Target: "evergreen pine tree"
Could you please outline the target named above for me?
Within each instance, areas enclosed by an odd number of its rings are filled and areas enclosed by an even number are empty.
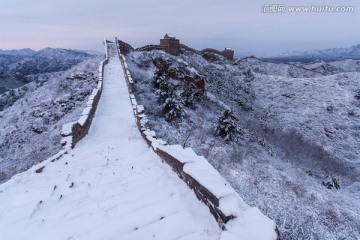
[[[167,99],[172,96],[175,95],[175,87],[170,81],[166,80],[167,81],[164,81],[160,84],[159,89],[156,90],[156,94],[158,95],[158,100],[159,104],[161,104],[165,103],[166,99]]]
[[[250,68],[248,69],[244,72],[244,76],[245,75],[247,81],[251,81],[255,79],[255,78],[254,74]]]
[[[239,133],[237,122],[237,120],[235,116],[231,110],[225,110],[220,118],[219,118],[215,133],[216,135],[221,137],[226,141],[233,141],[238,133]]]
[[[182,93],[181,94],[182,100],[183,98],[184,104],[185,106],[190,108],[193,109],[195,108],[195,103],[200,100],[201,93],[194,87],[190,84],[186,84]]]
[[[168,81],[169,77],[160,70],[158,70],[154,73],[153,82],[153,86],[155,89],[159,89],[164,82]]]
[[[153,84],[154,89],[155,87],[155,92],[158,96],[158,100],[159,104],[165,103],[165,101],[168,97],[172,95],[174,91],[174,87],[172,83],[169,81],[169,77],[160,70],[159,70],[154,73]]]
[[[166,98],[164,108],[163,110],[165,115],[165,119],[168,121],[172,121],[175,119],[181,118],[182,117],[184,112],[183,109],[183,103],[179,97],[178,97],[174,91]]]
[[[358,90],[357,91],[354,97],[358,100],[360,100],[360,89]]]

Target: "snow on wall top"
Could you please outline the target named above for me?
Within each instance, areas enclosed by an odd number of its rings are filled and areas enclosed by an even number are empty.
[[[201,156],[197,156],[195,152],[190,148],[185,149],[178,145],[169,145],[159,144],[158,140],[151,134],[149,134],[150,131],[146,124],[148,120],[142,107],[140,113],[138,108],[143,105],[138,105],[134,95],[130,94],[129,96],[134,108],[137,108],[138,111],[134,113],[144,138],[161,157],[172,166],[175,171],[186,181],[191,181],[184,174],[189,176],[200,184],[195,186],[188,182],[199,198],[202,202],[207,193],[202,192],[201,188],[206,188],[205,192],[209,191],[219,201],[205,200],[205,204],[216,213],[212,213],[218,221],[222,221],[216,215],[220,209],[220,214],[226,215],[220,218],[231,219],[225,221],[227,230],[222,233],[220,240],[242,239],[255,240],[276,239],[277,237],[275,222],[264,215],[256,208],[250,208],[223,177],[213,168],[205,158]],[[125,63],[125,57],[120,53],[120,58],[123,62],[123,66],[125,74],[125,80],[128,81],[127,76],[131,77],[129,72]],[[178,162],[174,164],[173,159],[169,159],[160,152],[166,153]],[[182,167],[179,169],[179,162]]]

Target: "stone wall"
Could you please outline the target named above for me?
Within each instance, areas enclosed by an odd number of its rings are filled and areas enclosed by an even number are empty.
[[[206,48],[202,50],[198,51],[199,50],[194,49],[183,44],[180,44],[181,48],[188,51],[192,52],[196,54],[204,54],[209,52],[224,56],[227,59],[231,61],[234,60],[234,51],[230,49],[226,48],[225,50],[221,51],[211,48]]]
[[[159,50],[163,50],[163,51],[165,50],[164,46],[159,45],[149,44],[150,45],[146,45],[139,48],[137,48],[133,51],[146,51]]]
[[[117,39],[116,37],[115,41],[118,47],[124,54],[127,53],[134,51],[134,48],[129,44]]]
[[[238,230],[243,228],[244,223],[253,226],[250,232],[251,236],[247,236],[246,239],[259,239],[263,240],[268,239],[279,239],[275,223],[260,212],[257,208],[248,206],[225,179],[212,166],[204,157],[198,155],[190,148],[184,148],[180,145],[169,145],[161,139],[156,137],[156,133],[149,128],[148,119],[144,112],[144,107],[138,104],[133,93],[134,89],[134,85],[126,63],[126,59],[118,45],[118,51],[121,64],[124,70],[125,78],[129,91],[129,96],[137,126],[140,132],[142,137],[153,151],[159,155],[163,162],[171,166],[173,170],[194,192],[198,199],[206,205],[220,226],[223,230],[220,240],[240,239],[242,232],[239,236]],[[256,229],[258,225],[262,229]],[[265,234],[266,238],[262,238]]]
[[[130,52],[137,51],[143,51],[162,50],[170,54],[177,56],[181,53],[181,50],[186,50],[192,52],[196,54],[203,54],[207,52],[211,52],[223,56],[227,59],[231,61],[233,61],[234,53],[234,51],[230,49],[226,49],[222,51],[217,50],[212,48],[206,48],[202,50],[199,51],[186,45],[180,43],[178,39],[161,39],[160,41],[160,45],[152,44],[147,45],[137,48],[134,49],[131,45],[116,38],[115,41],[118,47],[122,54],[126,54]]]

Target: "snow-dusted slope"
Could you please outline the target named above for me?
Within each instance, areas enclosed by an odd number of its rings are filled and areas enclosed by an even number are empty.
[[[15,174],[26,170],[35,164],[45,159],[60,150],[60,132],[63,124],[76,120],[85,106],[87,101],[87,97],[91,92],[96,83],[98,67],[101,57],[96,57],[85,60],[67,71],[36,75],[35,80],[19,88],[12,90],[0,95],[0,184]],[[82,79],[76,79],[71,76],[82,74]]]
[[[104,71],[104,86],[102,96],[88,136],[79,143],[76,148],[54,163],[49,163],[42,173],[37,174],[32,170],[19,174],[6,183],[0,186],[0,231],[2,239],[47,239],[97,239],[162,239],[166,240],[177,239],[219,239],[220,229],[206,206],[200,203],[195,195],[161,159],[147,147],[136,127],[120,63],[112,46],[110,60]]]
[[[75,65],[87,59],[92,58],[96,55],[84,51],[56,48],[46,48],[36,52],[35,51],[31,54],[26,54],[22,55],[21,53],[26,53],[25,50],[12,51],[20,54],[2,54],[0,49],[0,93],[13,89],[32,81],[37,78],[35,74],[48,73],[68,70]]]
[[[360,239],[360,209],[359,154],[359,100],[354,97],[359,88],[359,73],[343,73],[333,74],[324,70],[324,74],[314,74],[304,69],[309,65],[303,64],[296,65],[267,63],[253,59],[235,64],[222,60],[208,62],[201,55],[185,52],[178,57],[172,56],[160,51],[148,52],[134,52],[127,55],[128,65],[135,84],[135,94],[138,104],[144,105],[150,128],[156,131],[158,137],[171,144],[181,144],[186,147],[191,147],[197,154],[205,156],[209,161],[236,190],[249,205],[259,207],[263,213],[276,221],[282,239]],[[158,101],[158,96],[153,84],[154,74],[158,69],[155,63],[161,60],[166,61],[183,72],[180,66],[188,64],[189,69],[193,68],[205,78],[206,95],[198,100],[194,100],[195,109],[183,107],[185,113],[182,119],[169,123],[165,120],[163,106]],[[215,128],[222,112],[230,106],[238,117],[238,123],[243,135],[235,142],[226,143],[219,137],[215,135]],[[340,189],[327,189],[321,182],[329,180],[328,174],[340,182]],[[333,62],[344,70],[354,68],[354,62],[344,61]],[[183,90],[181,82],[171,79],[180,95]],[[249,77],[244,70],[253,69],[253,78]]]
[[[354,97],[358,88],[360,90],[359,73],[342,73],[318,78],[303,78],[295,79],[273,76],[260,76],[252,82],[257,97],[254,103],[257,107],[270,110],[272,114],[271,118],[267,119],[268,126],[274,126],[275,123],[279,124],[284,132],[288,131],[300,134],[304,140],[310,143],[314,146],[321,146],[324,150],[323,152],[319,151],[318,155],[328,153],[330,156],[319,158],[326,162],[321,162],[315,163],[313,159],[304,157],[301,152],[293,152],[288,154],[298,155],[299,162],[307,163],[305,165],[310,168],[318,164],[320,169],[330,172],[334,172],[339,175],[346,176],[351,182],[355,181],[359,181],[360,161],[359,101]],[[285,141],[280,144],[285,144]],[[345,176],[343,180],[345,183]]]
[[[263,61],[255,57],[248,57],[237,61],[240,67],[247,69],[251,68],[254,72],[262,74],[281,76],[288,77],[296,78],[301,77],[308,78],[322,76],[323,74],[322,72],[311,69],[304,68],[299,64],[298,66],[293,64],[289,64],[279,63],[267,61]]]
[[[310,70],[323,73],[324,75],[328,75],[337,73],[346,72],[360,72],[360,60],[352,59],[343,59],[345,60],[341,60],[330,62],[318,61],[306,64],[302,63],[295,63],[295,64],[303,67]]]

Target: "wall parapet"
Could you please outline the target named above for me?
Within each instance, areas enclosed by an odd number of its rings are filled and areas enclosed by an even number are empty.
[[[160,50],[164,50],[165,48],[164,46],[152,44],[148,44],[150,45],[147,45],[134,49],[134,51],[145,51]]]
[[[201,54],[201,51],[199,51],[186,45],[182,44],[180,44],[180,46],[181,48],[194,53],[197,54]]]
[[[120,40],[119,40],[116,38],[115,40],[116,44],[121,51],[121,52],[126,53],[128,53],[134,51],[134,48],[129,44]]]
[[[202,156],[198,156],[191,148],[184,148],[180,145],[169,145],[161,139],[156,137],[156,133],[149,128],[148,119],[145,113],[143,105],[139,105],[134,94],[134,84],[127,66],[125,57],[117,43],[119,58],[124,71],[125,79],[129,92],[130,103],[131,102],[136,124],[142,137],[145,141],[162,160],[164,162],[171,166],[173,170],[194,192],[198,199],[207,206],[223,231],[219,240],[226,240],[237,239],[246,235],[246,239],[256,240],[275,239],[279,239],[279,235],[276,229],[275,222],[262,214],[258,208],[248,206],[239,195],[211,164]],[[250,225],[249,229],[243,228]],[[259,226],[260,230],[253,226]]]
[[[108,41],[104,39],[105,49],[105,59],[100,63],[99,70],[97,86],[92,92],[89,96],[86,108],[83,111],[80,117],[77,122],[72,125],[71,130],[72,141],[71,148],[74,148],[77,143],[84,137],[85,137],[89,130],[99,102],[101,96],[103,83],[104,68],[105,64],[107,64],[109,59],[107,45]],[[71,126],[66,125],[69,127]]]
[[[143,47],[134,48],[129,44],[116,38],[115,37],[115,41],[118,48],[121,52],[122,54],[126,54],[130,52],[137,51],[143,51],[162,50],[166,52],[167,52],[167,47],[164,45],[150,44],[142,46]],[[226,58],[227,59],[232,61],[234,57],[234,53],[231,49],[227,48],[225,50],[221,51],[211,48],[206,48],[201,50],[197,50],[186,45],[179,43],[177,48],[180,48],[176,51],[180,51],[180,49],[189,51],[196,54],[203,54],[209,52],[217,54],[222,56]],[[177,55],[179,54],[174,54]]]

